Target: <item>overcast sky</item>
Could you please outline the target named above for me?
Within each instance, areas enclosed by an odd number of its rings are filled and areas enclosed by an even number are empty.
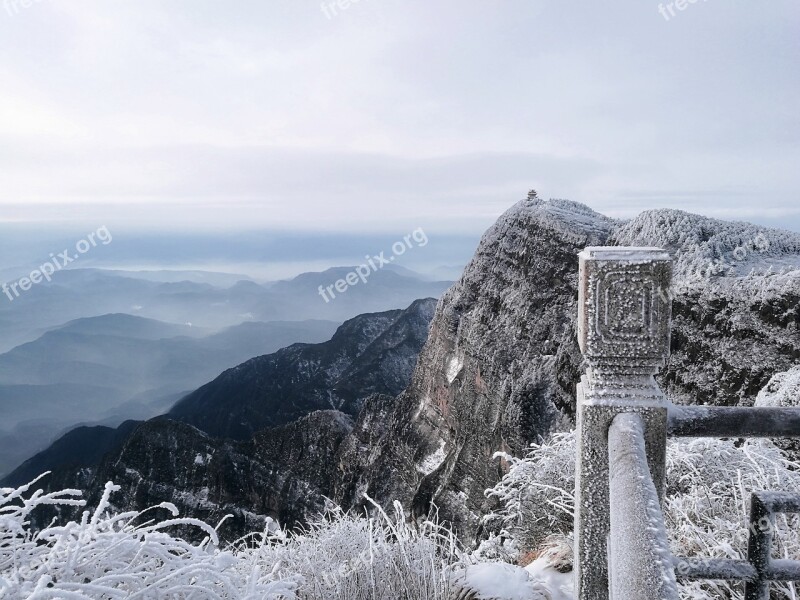
[[[480,232],[532,186],[544,197],[572,198],[613,216],[630,216],[646,208],[674,207],[721,217],[773,222],[800,229],[800,2],[775,0],[763,3],[700,0],[665,18],[654,0],[573,1],[557,0],[360,0],[345,8],[322,8],[318,0],[168,1],[0,0],[0,125],[0,221],[67,221],[151,229],[226,230],[265,228],[341,231],[405,231],[418,226],[465,235]]]

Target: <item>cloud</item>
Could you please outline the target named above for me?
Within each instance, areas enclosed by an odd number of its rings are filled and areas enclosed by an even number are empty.
[[[255,222],[266,226],[365,229],[426,221],[472,232],[484,227],[532,186],[551,196],[568,197],[622,216],[660,205],[716,214],[795,214],[800,186],[800,116],[800,73],[796,68],[798,3],[780,0],[759,7],[711,1],[696,4],[667,23],[658,13],[658,2],[630,0],[608,3],[537,0],[490,2],[399,0],[360,0],[331,19],[311,0],[244,1],[232,6],[206,0],[122,3],[45,0],[9,16],[0,10],[0,78],[5,84],[0,106],[0,158],[4,168],[0,207],[4,220],[114,219],[161,227],[247,227]]]

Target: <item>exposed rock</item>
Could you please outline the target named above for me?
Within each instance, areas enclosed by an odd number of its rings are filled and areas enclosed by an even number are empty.
[[[416,300],[408,309],[360,315],[345,322],[329,341],[319,344],[295,344],[272,354],[255,358],[226,371],[214,380],[182,399],[168,414],[171,418],[192,424],[211,435],[236,439],[247,439],[260,429],[288,423],[315,410],[339,410],[354,416],[358,414],[365,398],[374,393],[397,395],[408,385],[418,354],[424,343],[436,303],[434,299]]]
[[[553,429],[569,427],[574,410],[574,388],[582,359],[576,342],[575,323],[577,296],[577,252],[587,246],[604,244],[616,222],[574,202],[528,199],[511,208],[486,234],[462,278],[440,299],[427,344],[421,353],[412,383],[390,412],[386,403],[369,404],[362,414],[350,439],[342,445],[339,462],[349,467],[337,487],[336,500],[358,502],[358,491],[363,490],[383,500],[395,498],[412,507],[414,515],[425,514],[434,504],[463,530],[474,532],[487,503],[482,492],[500,477],[499,466],[489,459],[497,449],[521,454],[528,443],[547,435]],[[382,432],[371,431],[363,424],[382,422]]]
[[[773,374],[799,362],[800,235],[738,223],[729,223],[672,210],[649,211],[626,223],[616,222],[574,202],[529,198],[516,204],[487,232],[463,276],[439,301],[427,344],[421,353],[412,383],[393,406],[386,401],[367,404],[350,437],[340,447],[338,463],[346,466],[336,486],[336,500],[356,507],[363,490],[383,502],[399,498],[416,517],[437,506],[440,517],[451,520],[463,534],[475,534],[487,505],[482,491],[494,484],[502,473],[491,457],[498,449],[521,455],[527,445],[556,429],[569,427],[574,416],[574,389],[583,368],[576,341],[577,252],[589,245],[659,246],[668,250],[675,260],[674,321],[672,331],[672,356],[658,378],[672,399],[679,402],[748,405]]]
[[[211,520],[230,511],[238,515],[236,528],[255,527],[267,513],[292,522],[320,508],[325,494],[346,508],[362,508],[364,492],[384,503],[399,499],[416,518],[435,507],[467,537],[480,533],[480,518],[490,506],[483,492],[499,480],[503,466],[490,459],[497,450],[522,455],[530,443],[573,425],[576,386],[583,369],[576,338],[578,251],[593,245],[660,246],[669,251],[675,261],[672,338],[672,355],[658,379],[673,402],[752,405],[758,392],[774,374],[800,364],[800,235],[743,224],[729,223],[672,210],[649,211],[626,223],[610,219],[576,203],[560,200],[543,201],[533,196],[512,207],[488,231],[462,277],[437,303],[428,338],[414,368],[414,358],[424,338],[434,301],[417,302],[408,312],[349,321],[324,348],[299,345],[244,363],[188,397],[173,414],[213,434],[245,439],[263,427],[285,423],[319,408],[335,408],[356,417],[354,425],[338,411],[316,412],[300,421],[258,434],[252,441],[220,441],[186,425],[152,422],[141,427],[118,455],[108,457],[92,481],[112,478],[133,490],[118,502],[127,507],[169,500]]]
[[[253,531],[264,531],[269,516],[289,526],[306,521],[308,516],[322,512],[335,472],[332,468],[338,446],[352,428],[352,419],[337,411],[316,411],[288,425],[265,430],[244,442],[211,437],[192,426],[161,418],[140,424],[116,452],[109,453],[98,465],[73,473],[62,471],[56,474],[57,480],[43,483],[63,485],[77,481],[81,483],[90,506],[97,504],[106,481],[113,481],[122,488],[111,497],[113,506],[122,510],[143,510],[163,502],[172,502],[183,516],[191,516],[215,524],[231,514],[220,529],[221,536],[229,541]],[[53,511],[39,510],[35,517],[39,525],[49,521]],[[180,534],[190,537],[199,534],[193,527],[180,528]]]

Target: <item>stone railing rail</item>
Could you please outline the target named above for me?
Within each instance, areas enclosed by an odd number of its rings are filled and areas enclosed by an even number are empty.
[[[769,600],[769,581],[800,581],[800,561],[771,559],[772,529],[757,526],[768,518],[772,524],[776,513],[800,512],[800,495],[754,491],[751,500],[751,526],[747,560],[672,557],[661,507],[665,485],[666,444],[668,436],[718,437],[800,437],[800,408],[679,407],[671,405],[653,378],[668,356],[670,346],[672,262],[667,252],[657,248],[589,247],[579,254],[579,343],[588,367],[578,387],[576,499],[575,525],[576,597],[580,600],[678,600],[678,579],[717,579],[745,581],[745,600]]]

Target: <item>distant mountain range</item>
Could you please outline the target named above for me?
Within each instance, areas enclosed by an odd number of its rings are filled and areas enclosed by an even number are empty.
[[[140,279],[135,272],[73,269],[58,272],[51,282],[38,284],[12,301],[0,295],[0,351],[6,351],[20,344],[35,340],[53,327],[59,327],[71,320],[107,314],[124,313],[177,324],[191,323],[193,327],[219,329],[250,321],[297,321],[313,319],[340,322],[359,314],[395,309],[422,297],[439,297],[452,281],[433,281],[402,267],[388,265],[370,275],[368,283],[351,286],[332,301],[326,303],[319,293],[318,288],[332,285],[353,268],[344,267],[300,275],[292,279],[262,285],[250,280],[242,280],[225,287],[213,284],[226,279],[208,276],[206,281],[187,280],[175,282],[165,275],[166,281],[158,281],[157,273],[145,272]]]
[[[326,321],[281,322],[268,323],[247,322],[211,335],[186,325],[176,325],[124,314],[115,314],[77,320],[49,331],[35,341],[19,346],[0,356],[0,408],[4,417],[0,430],[0,473],[6,472],[42,448],[63,430],[81,423],[106,423],[114,426],[126,419],[145,419],[167,411],[182,395],[228,368],[250,357],[274,351],[294,342],[318,342],[329,338],[337,327],[337,323]]]
[[[178,507],[215,519],[231,511],[236,517],[227,530],[240,533],[252,524],[252,511],[278,516],[285,521],[303,520],[310,510],[319,510],[321,494],[330,489],[335,472],[330,462],[368,397],[393,397],[408,386],[418,355],[425,341],[437,301],[432,299],[414,301],[407,309],[361,315],[345,322],[329,341],[317,344],[295,344],[272,354],[254,358],[228,371],[181,400],[169,414],[143,423],[128,421],[116,428],[97,426],[76,428],[24,463],[2,481],[5,486],[27,481],[46,470],[54,471],[48,484],[84,488],[91,496],[101,493],[106,480],[129,481],[130,495],[116,501],[124,505],[148,504],[152,498],[169,496]],[[322,451],[329,458],[320,462]],[[250,506],[257,497],[258,507]]]
[[[316,410],[337,410],[353,416],[358,414],[366,397],[375,394],[397,395],[407,386],[435,309],[435,299],[414,301],[408,309],[360,315],[344,323],[328,342],[317,344],[296,344],[272,354],[254,358],[227,371],[214,380],[183,398],[167,413],[170,418],[186,422],[215,437],[246,439],[263,428],[289,423]]]
[[[42,282],[11,302],[0,299],[0,368],[0,406],[5,418],[0,425],[0,476],[43,447],[62,431],[79,424],[116,425],[127,419],[145,419],[167,411],[179,398],[225,370],[249,358],[270,353],[296,342],[316,343],[329,339],[340,322],[364,312],[381,311],[407,305],[416,298],[441,294],[449,283],[434,281],[402,267],[391,265],[371,274],[368,284],[352,286],[328,303],[318,293],[319,286],[329,286],[352,270],[345,267],[314,273],[305,273],[293,279],[261,285],[251,280],[220,273],[155,271],[134,272],[79,269],[60,271],[51,283]]]

